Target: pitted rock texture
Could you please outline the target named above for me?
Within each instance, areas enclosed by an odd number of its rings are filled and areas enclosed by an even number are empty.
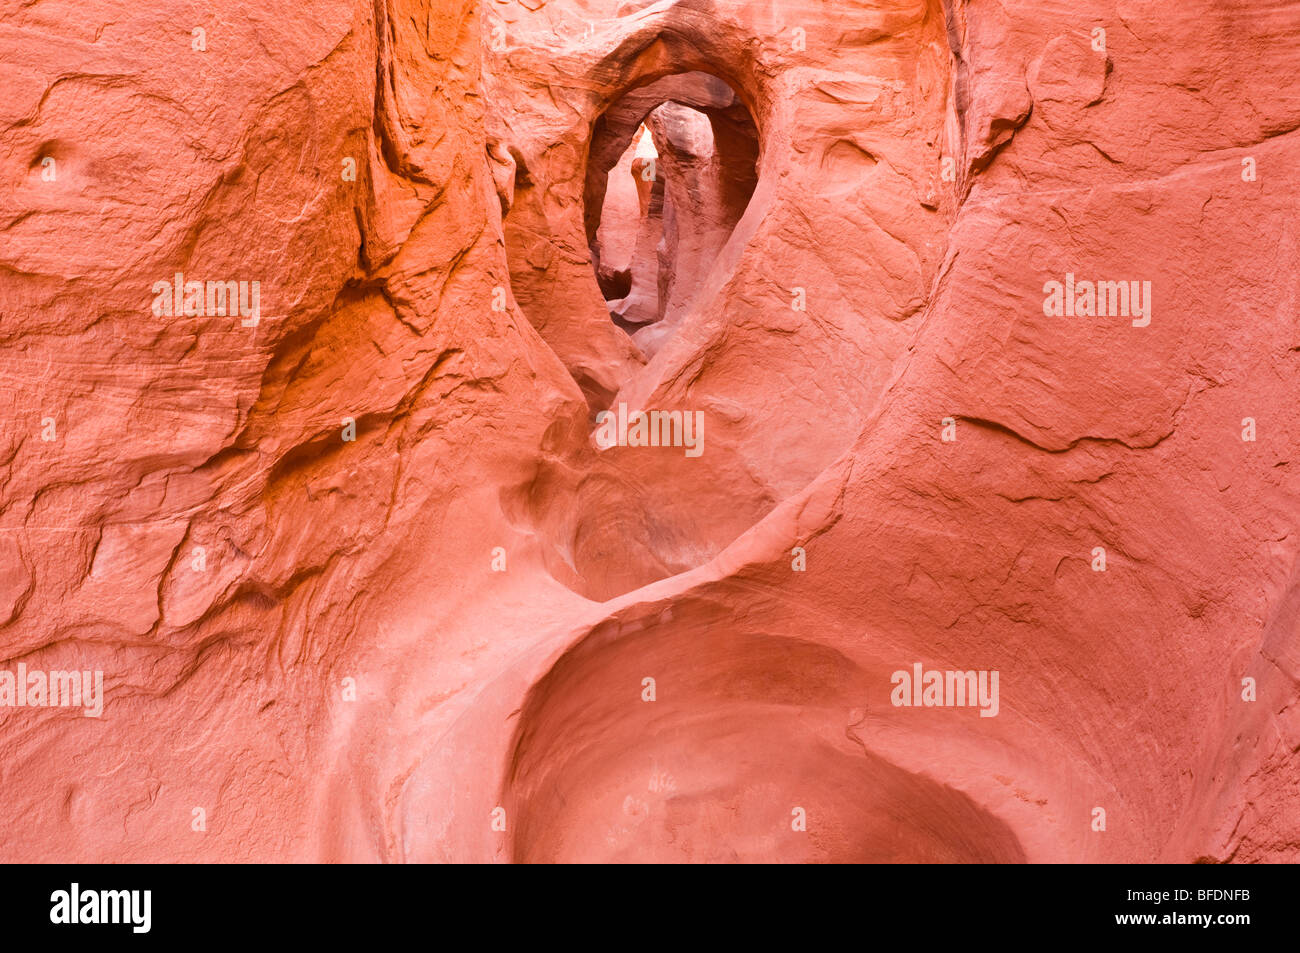
[[[1294,413],[1300,392],[1299,5],[1216,0],[1035,4],[1023,0],[658,0],[230,0],[218,15],[187,4],[44,0],[2,18],[0,246],[0,858],[9,861],[503,861],[1294,862],[1300,859],[1300,493]],[[914,667],[999,673],[996,717],[973,706],[896,705],[895,676]],[[599,445],[596,428],[618,409],[700,415],[700,447]],[[102,709],[8,702],[4,674],[102,671]],[[1051,309],[1049,283],[1096,291],[1093,308]],[[1108,310],[1121,281],[1149,289],[1128,315]]]

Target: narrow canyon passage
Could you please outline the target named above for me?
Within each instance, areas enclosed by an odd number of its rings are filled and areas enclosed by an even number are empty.
[[[593,265],[613,321],[630,335],[646,358],[652,357],[686,315],[753,195],[758,173],[758,134],[751,115],[724,80],[706,73],[694,72],[670,76],[625,95],[596,122],[584,196],[589,204],[585,219]],[[635,122],[635,130],[612,168],[607,164]]]
[[[699,564],[757,520],[775,500],[759,480],[737,485],[725,474],[748,474],[751,467],[735,464],[739,449],[728,431],[738,421],[730,411],[721,416],[661,384],[666,346],[683,327],[698,329],[716,321],[719,290],[735,280],[745,259],[744,240],[735,233],[753,198],[761,170],[759,128],[749,108],[730,83],[709,72],[685,68],[692,58],[680,57],[683,68],[637,83],[632,69],[585,129],[587,159],[580,197],[581,220],[573,220],[570,201],[561,198],[577,170],[572,163],[558,163],[539,143],[513,139],[499,148],[512,157],[513,184],[504,224],[512,287],[522,310],[557,350],[575,354],[567,365],[588,402],[590,430],[607,410],[621,420],[644,409],[690,419],[692,447],[685,447],[686,431],[677,429],[662,447],[656,430],[648,437],[656,446],[591,445],[594,436],[564,460],[545,461],[534,481],[506,497],[507,512],[521,524],[536,528],[550,544],[546,563],[557,579],[591,598],[608,598]],[[585,271],[569,268],[564,234],[580,223],[587,263]],[[603,354],[620,345],[628,350],[615,368]],[[722,499],[727,499],[727,518],[716,518]]]

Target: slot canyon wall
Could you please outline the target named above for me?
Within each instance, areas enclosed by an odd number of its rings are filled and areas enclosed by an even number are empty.
[[[180,0],[46,0],[3,7],[0,228],[0,855],[4,861],[612,862],[617,861],[1295,862],[1300,859],[1300,430],[1300,198],[1300,3],[971,0],[229,0],[220,11]],[[916,672],[976,672],[993,696],[961,700]],[[663,412],[660,446],[639,445],[638,411]]]

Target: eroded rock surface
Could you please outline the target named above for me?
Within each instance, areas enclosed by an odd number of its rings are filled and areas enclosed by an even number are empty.
[[[0,694],[0,854],[6,861],[1300,861],[1300,490],[1294,410],[1300,391],[1296,170],[1300,163],[1300,6],[1233,3],[1032,2],[620,0],[231,0],[217,16],[184,5],[45,0],[4,17],[0,216],[0,673],[102,672],[102,713]],[[932,704],[897,687],[914,670],[998,673],[996,706]],[[620,407],[703,422],[662,446],[637,446],[635,416],[611,447],[597,437]],[[649,256],[624,226],[602,235],[606,193],[628,213],[662,202]],[[638,185],[628,150],[643,124],[655,146],[656,174]]]

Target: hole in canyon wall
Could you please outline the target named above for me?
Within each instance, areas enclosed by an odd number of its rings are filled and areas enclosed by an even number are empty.
[[[652,356],[690,310],[713,265],[751,199],[757,182],[759,151],[757,125],[733,89],[720,78],[698,71],[669,76],[623,95],[595,122],[585,190],[585,222],[593,266],[612,321],[629,334],[645,356]]]
[[[749,479],[747,469],[725,462],[735,451],[727,420],[713,415],[704,438],[704,410],[682,394],[658,393],[648,363],[686,322],[717,317],[703,310],[730,276],[760,210],[754,200],[761,171],[760,128],[737,83],[700,70],[694,58],[676,56],[679,72],[623,70],[624,83],[593,109],[589,126],[574,133],[585,137],[586,157],[581,177],[572,174],[576,149],[523,140],[509,147],[513,170],[512,199],[504,224],[511,283],[523,313],[562,360],[587,399],[591,441],[601,452],[578,460],[544,460],[534,478],[502,495],[510,518],[548,541],[544,558],[553,577],[590,599],[602,601],[705,563],[771,508],[773,498]],[[602,445],[595,435],[602,413],[646,399],[661,403],[683,423],[680,442]],[[685,448],[684,423],[690,413],[694,446]],[[614,359],[620,344],[632,357],[620,364]]]

